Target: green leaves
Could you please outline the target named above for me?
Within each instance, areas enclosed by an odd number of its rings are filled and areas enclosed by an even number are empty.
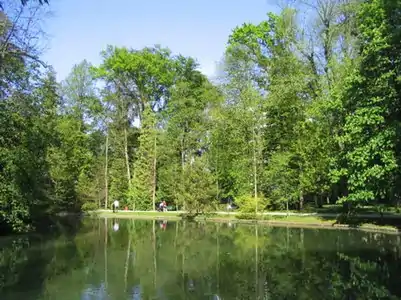
[[[168,96],[168,89],[174,83],[176,64],[172,57],[169,49],[158,46],[151,48],[145,48],[141,50],[130,50],[126,48],[118,48],[109,46],[102,54],[104,60],[101,66],[94,70],[95,76],[103,80],[122,96],[129,97],[135,104],[139,106],[139,113],[143,110],[145,103],[149,102],[153,109],[159,109],[164,106]]]
[[[200,72],[195,59],[174,54],[167,48],[157,46],[138,49],[109,46],[102,52],[103,62],[97,67],[86,61],[74,66],[70,75],[59,86],[52,71],[43,74],[35,63],[30,64],[13,50],[11,42],[2,48],[0,88],[0,220],[6,227],[23,230],[45,215],[63,210],[79,210],[83,207],[110,206],[109,198],[138,209],[154,209],[154,202],[164,199],[198,213],[214,205],[216,200],[238,200],[245,209],[265,209],[302,208],[304,202],[316,202],[324,197],[330,201],[365,203],[369,201],[397,202],[401,184],[400,83],[401,62],[399,1],[318,1],[305,24],[299,21],[303,11],[285,8],[278,14],[267,13],[266,20],[256,24],[246,23],[233,29],[229,37],[219,86],[214,85]],[[0,30],[4,37],[12,26],[7,19]]]
[[[394,67],[399,61],[390,64],[392,48],[398,47],[392,43],[392,35],[396,33],[389,31],[389,21],[386,15],[386,4],[381,1],[370,1],[362,5],[358,14],[359,26],[360,51],[361,55],[360,66],[355,75],[350,76],[345,94],[348,111],[345,119],[344,130],[340,138],[345,147],[344,157],[347,165],[348,185],[350,193],[347,198],[350,201],[360,201],[360,202],[386,199],[389,187],[397,183],[393,181],[399,167],[396,154],[398,129],[398,122],[394,122],[396,113],[393,103],[398,101],[399,87],[394,84],[395,80]]]
[[[179,177],[180,183],[178,186],[179,192],[177,202],[184,207],[189,213],[203,213],[209,210],[214,210],[216,203],[216,195],[217,193],[215,181],[213,174],[209,169],[207,160],[203,157],[195,157],[190,163],[185,165],[180,178]]]
[[[158,147],[155,113],[151,109],[149,105],[147,105],[143,115],[139,140],[139,147],[136,155],[136,159],[134,165],[134,175],[132,183],[132,199],[129,199],[129,204],[131,204],[134,209],[141,210],[154,210],[155,208],[152,201],[153,191],[156,187],[155,187]]]

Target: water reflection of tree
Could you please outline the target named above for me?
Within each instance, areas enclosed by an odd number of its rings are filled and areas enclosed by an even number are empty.
[[[1,286],[0,299],[6,292],[21,290],[21,285],[34,296],[25,298],[40,299],[40,294],[45,299],[79,299],[83,293],[109,294],[110,299],[126,299],[141,292],[141,300],[156,297],[168,299],[200,299],[217,294],[224,299],[392,299],[390,295],[400,296],[398,264],[401,254],[399,248],[400,242],[399,237],[353,231],[343,232],[331,230],[320,230],[260,227],[249,225],[230,228],[225,224],[203,223],[168,223],[167,230],[161,230],[155,221],[121,220],[119,232],[112,231],[112,222],[88,221],[80,234],[70,237],[60,237],[55,241],[42,243],[28,250],[22,240],[0,249],[0,274],[11,274],[0,278]],[[20,294],[14,297],[21,299]]]

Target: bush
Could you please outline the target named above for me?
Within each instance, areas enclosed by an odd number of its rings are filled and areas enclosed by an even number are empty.
[[[256,210],[256,203],[258,206],[258,212],[263,211],[266,206],[266,201],[263,197],[259,197],[255,199],[255,197],[247,195],[243,195],[241,196],[240,196],[235,199],[235,203],[239,206],[239,211],[243,213],[252,213],[254,214]]]
[[[97,204],[94,202],[88,202],[84,203],[81,207],[81,210],[84,212],[93,211],[98,209]]]
[[[254,213],[251,213],[241,212],[235,216],[237,219],[248,220],[255,220],[259,219],[259,216]]]

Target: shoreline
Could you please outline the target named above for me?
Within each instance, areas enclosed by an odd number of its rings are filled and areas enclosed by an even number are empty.
[[[351,224],[338,224],[333,220],[323,220],[313,214],[299,214],[293,213],[290,215],[269,213],[271,214],[261,214],[262,219],[241,218],[237,218],[238,213],[217,212],[198,216],[193,220],[200,221],[228,223],[226,222],[245,224],[257,224],[271,226],[300,228],[350,230],[355,230],[393,234],[401,234],[401,232],[396,226],[390,225],[377,225],[372,223],[366,222],[357,225]],[[183,218],[179,215],[183,212],[130,211],[118,211],[116,214],[111,211],[101,210],[88,213],[89,218],[90,217],[124,219],[161,220],[179,221]],[[380,218],[380,216],[368,216],[373,220]],[[390,219],[400,219],[401,223],[401,217],[392,216]],[[363,218],[360,216],[355,216],[358,218]],[[385,215],[384,219],[388,219]],[[267,219],[262,218],[267,216]]]

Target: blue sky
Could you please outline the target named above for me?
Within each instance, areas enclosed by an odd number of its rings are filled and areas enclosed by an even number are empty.
[[[53,16],[47,20],[45,24],[49,39],[49,49],[43,54],[43,59],[54,67],[59,80],[65,79],[73,65],[85,59],[96,65],[101,62],[99,53],[109,44],[117,46],[124,46],[138,49],[156,44],[168,47],[175,53],[191,56],[197,59],[201,66],[201,70],[208,76],[212,76],[215,69],[215,63],[221,59],[228,36],[233,28],[245,22],[258,22],[265,19],[266,13],[270,11],[277,11],[277,6],[273,5],[273,0],[50,0]]]

